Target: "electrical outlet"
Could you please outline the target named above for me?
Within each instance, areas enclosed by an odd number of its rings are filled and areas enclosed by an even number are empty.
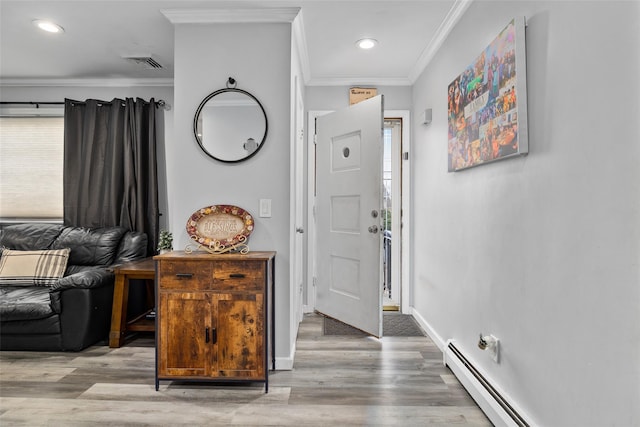
[[[494,362],[499,363],[500,352],[500,348],[499,339],[492,335],[483,336],[480,332],[480,338],[478,343],[478,347],[482,350],[487,350],[491,357]]]

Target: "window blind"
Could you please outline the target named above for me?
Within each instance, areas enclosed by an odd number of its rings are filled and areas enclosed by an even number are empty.
[[[11,219],[63,219],[63,183],[64,117],[0,117],[0,218],[4,220]]]

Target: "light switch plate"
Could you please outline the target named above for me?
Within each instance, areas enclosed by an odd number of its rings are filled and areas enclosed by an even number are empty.
[[[271,211],[271,199],[260,199],[260,209],[259,216],[262,217],[270,217],[272,216]]]

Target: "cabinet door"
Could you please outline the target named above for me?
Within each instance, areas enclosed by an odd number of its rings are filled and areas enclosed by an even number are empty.
[[[213,310],[217,333],[217,344],[214,348],[215,354],[214,361],[215,367],[212,376],[223,377],[265,379],[264,331],[264,294],[252,293],[225,294],[213,295]]]
[[[184,293],[176,292],[160,293],[159,298],[160,309],[158,343],[158,376],[206,376],[210,375],[208,362],[211,344],[211,300],[209,294],[202,292]]]

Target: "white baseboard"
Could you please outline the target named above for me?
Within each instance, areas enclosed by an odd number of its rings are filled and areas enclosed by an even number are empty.
[[[419,312],[412,307],[410,307],[410,314],[412,314],[414,318],[425,331],[429,337],[444,354],[446,343],[435,331],[427,321],[423,318]]]
[[[294,362],[293,358],[287,357],[283,358],[279,357],[276,357],[276,370],[292,370]]]
[[[448,345],[452,340],[445,341],[421,315],[412,306],[411,313],[416,320],[432,340],[443,353],[443,363],[448,366],[459,381],[489,419],[496,426],[515,426],[528,425],[516,422],[512,416],[508,413],[487,389],[473,374],[465,364],[449,349]],[[529,419],[521,410],[514,407],[513,403],[509,404],[515,409],[521,418],[525,419]],[[509,397],[503,392],[498,392],[504,399]],[[473,365],[473,360],[468,362]]]
[[[275,370],[292,370],[294,365],[294,361],[296,349],[296,346],[294,342],[290,355],[287,357],[280,357],[276,356],[275,363]]]
[[[498,402],[476,378],[459,358],[452,353],[447,347],[443,358],[445,365],[449,367],[456,377],[485,414],[496,427],[517,427],[522,425],[515,422],[513,418],[504,410]]]

